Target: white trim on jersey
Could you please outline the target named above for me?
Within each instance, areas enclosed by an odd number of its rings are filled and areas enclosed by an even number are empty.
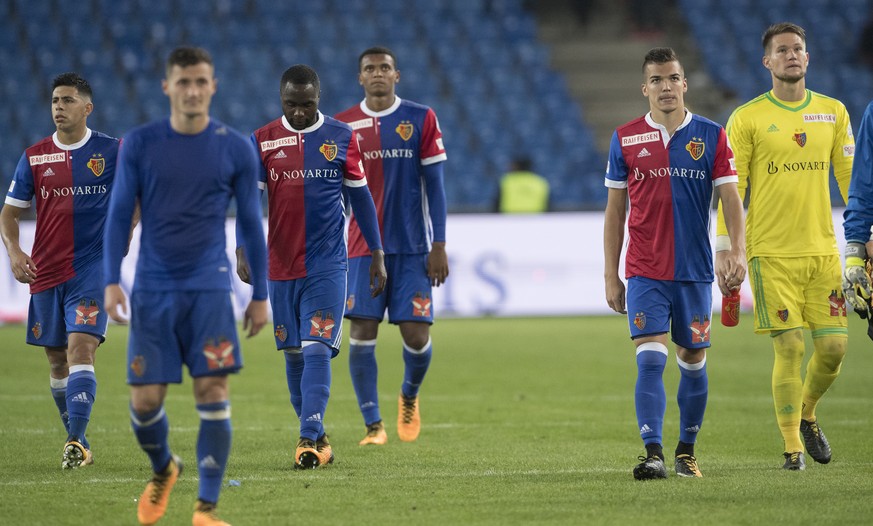
[[[302,134],[309,133],[315,131],[320,128],[323,124],[325,119],[323,114],[318,109],[316,122],[313,125],[302,130],[298,130],[292,127],[290,123],[283,114],[282,118],[281,118],[283,126],[289,131],[295,133]]]
[[[383,117],[389,115],[398,109],[402,101],[400,97],[395,95],[395,100],[393,104],[388,108],[384,110],[377,112],[369,109],[366,105],[366,99],[362,100],[359,106],[362,112],[367,115],[371,117]]]
[[[440,153],[440,154],[421,160],[421,165],[424,166],[447,160],[447,156],[445,152]]]
[[[31,204],[31,201],[25,201],[14,198],[10,196],[6,196],[5,204],[13,206],[20,208],[30,208]]]
[[[651,111],[645,115],[645,120],[648,125],[660,131],[662,140],[665,148],[667,147],[671,137],[664,126],[655,122],[651,116]],[[674,134],[691,123],[693,115],[691,112],[686,109],[685,117],[682,123],[678,126],[674,132]]]
[[[90,128],[86,128],[86,132],[83,139],[71,145],[67,145],[60,142],[58,138],[58,133],[57,131],[52,134],[52,139],[55,146],[62,150],[70,151],[71,150],[75,150],[85,145],[90,139],[92,135],[92,131]]]
[[[605,186],[609,188],[620,189],[626,189],[628,185],[627,180],[620,181],[612,180],[614,179],[605,178]]]

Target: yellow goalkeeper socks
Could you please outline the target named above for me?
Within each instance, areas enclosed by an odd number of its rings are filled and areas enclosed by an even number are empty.
[[[803,333],[801,329],[793,329],[780,333],[772,338],[775,354],[772,378],[772,389],[776,414],[777,422],[784,440],[786,452],[804,451],[799,433],[802,393],[801,368],[804,352]]]
[[[806,420],[814,421],[816,406],[819,401],[832,384],[839,374],[842,361],[846,351],[847,341],[847,336],[844,329],[825,329],[813,332],[814,352],[807,366],[807,371],[802,393],[803,407],[801,417]],[[826,330],[828,334],[820,334]]]

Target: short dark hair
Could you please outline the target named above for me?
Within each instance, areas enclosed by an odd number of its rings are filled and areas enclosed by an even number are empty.
[[[312,84],[318,92],[320,89],[320,80],[316,71],[310,66],[303,64],[297,64],[289,68],[283,73],[280,84],[280,91],[284,89],[285,85],[289,83],[295,85],[305,85]]]
[[[166,65],[166,72],[168,76],[174,66],[186,67],[196,65],[202,63],[206,63],[210,65],[214,65],[211,55],[207,50],[197,47],[178,47],[171,51],[168,57]]]
[[[646,67],[650,64],[659,64],[659,65],[671,62],[675,62],[679,63],[678,57],[673,49],[668,47],[657,47],[651,49],[646,53],[642,67],[642,71],[645,72]]]
[[[59,86],[70,86],[75,88],[79,94],[93,100],[93,94],[91,86],[85,79],[75,72],[67,72],[59,75],[54,78],[52,84],[52,91]]]
[[[382,55],[382,54],[390,56],[393,60],[395,69],[397,69],[397,59],[394,53],[389,48],[382,46],[375,46],[367,49],[362,52],[359,56],[359,69],[361,68],[363,57],[370,55]]]
[[[768,52],[768,48],[773,38],[777,35],[788,33],[793,33],[799,36],[804,43],[806,42],[805,31],[801,26],[790,22],[781,22],[769,26],[762,36],[762,45],[765,52]]]

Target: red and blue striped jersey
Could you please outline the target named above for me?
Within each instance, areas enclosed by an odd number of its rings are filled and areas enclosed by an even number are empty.
[[[34,243],[31,254],[39,277],[30,286],[31,293],[37,293],[66,282],[85,266],[95,264],[99,266],[102,257],[103,237],[110,190],[114,179],[119,143],[118,139],[87,129],[85,137],[75,145],[60,144],[56,133],[27,148],[19,161],[5,201],[6,205],[27,208],[35,198],[37,219]]]
[[[435,112],[429,107],[395,97],[395,103],[389,108],[380,112],[369,111],[364,101],[338,114],[336,118],[349,124],[357,134],[369,187],[375,203],[385,254],[414,254],[429,253],[432,241],[445,241],[445,206],[430,208],[427,195],[427,187],[423,166],[447,160],[441,133]],[[349,257],[369,256],[369,250],[353,215],[349,228]],[[443,217],[431,218],[430,214],[439,208]]]
[[[685,119],[671,138],[664,127],[654,122],[648,114],[617,128],[612,138],[606,174],[606,187],[627,190],[630,203],[628,222],[629,239],[626,257],[626,278],[638,276],[661,280],[713,282],[713,267],[710,234],[711,206],[714,186],[738,180],[734,165],[733,154],[723,127],[707,119],[687,112]]]
[[[294,130],[284,116],[255,131],[252,136],[261,161],[260,187],[267,190],[269,209],[268,230],[269,280],[292,280],[322,272],[347,268],[343,185],[354,187],[366,186],[367,182],[361,162],[357,139],[349,126],[319,112],[316,123],[303,130]]]

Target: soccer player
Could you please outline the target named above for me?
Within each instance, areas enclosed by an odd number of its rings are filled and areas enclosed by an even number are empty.
[[[740,195],[750,189],[746,232],[751,282],[754,295],[755,333],[769,334],[775,351],[772,388],[777,422],[784,441],[784,469],[805,470],[804,447],[816,462],[828,463],[832,452],[816,416],[817,404],[838,375],[847,346],[847,321],[841,285],[841,265],[833,227],[828,178],[831,165],[845,201],[854,155],[854,142],[849,117],[842,102],[805,89],[805,79],[808,63],[804,29],[792,23],[777,23],[763,32],[763,65],[771,72],[772,89],[736,109],[725,126],[735,153]],[[805,350],[803,327],[811,328],[814,348],[804,380],[800,377]],[[730,244],[719,224],[716,261]]]
[[[253,337],[267,321],[266,251],[257,188],[257,161],[250,143],[235,131],[209,116],[209,106],[217,86],[212,59],[206,49],[182,47],[170,52],[162,85],[170,104],[170,117],[137,127],[126,135],[119,153],[117,185],[111,198],[105,243],[106,309],[111,317],[121,323],[128,304],[119,285],[121,261],[128,234],[130,214],[137,200],[141,205],[142,227],[140,251],[130,305],[131,328],[128,349],[128,382],[131,387],[131,425],[139,444],[150,460],[154,474],[139,499],[137,516],[141,524],[155,524],[165,513],[171,491],[182,471],[182,461],[172,453],[168,441],[169,422],[163,406],[168,383],[181,383],[183,362],[193,378],[193,388],[200,425],[196,449],[200,487],[192,521],[195,526],[224,525],[215,512],[231,445],[231,429],[228,374],[237,372],[243,365],[230,294],[231,286],[225,236],[226,214],[231,198],[236,197],[238,229],[244,237],[252,272],[253,298],[245,311],[243,328]]]
[[[375,208],[361,163],[357,137],[351,127],[319,112],[320,82],[317,72],[307,65],[298,64],[286,70],[279,81],[283,116],[256,130],[251,136],[261,160],[260,187],[267,190],[269,209],[268,249],[269,257],[269,283],[276,348],[284,352],[287,383],[293,408],[300,421],[300,432],[294,456],[294,467],[311,469],[331,463],[334,457],[323,423],[330,393],[331,377],[330,360],[338,354],[342,335],[348,261],[345,235],[344,188],[361,223],[372,258],[369,268],[368,294],[379,295],[385,287],[386,271]],[[245,281],[249,278],[243,253],[238,249],[240,277]]]
[[[870,242],[873,223],[873,101],[865,109],[857,134],[856,158],[853,164],[851,180],[849,187],[847,207],[844,213],[844,229],[846,242],[843,290],[846,299],[863,318],[871,318],[870,300],[873,292],[865,266],[869,256],[866,244]]]
[[[92,89],[85,79],[72,72],[57,76],[53,81],[51,106],[56,132],[26,150],[19,161],[0,216],[0,230],[16,280],[30,285],[27,344],[44,347],[50,366],[51,391],[67,433],[62,455],[62,468],[69,469],[93,463],[93,459],[86,433],[96,395],[95,351],[105,338],[107,319],[102,296],[102,244],[110,190],[113,185],[119,140],[87,128],[87,118],[93,110]],[[19,242],[19,218],[35,198],[37,212],[36,231],[31,256],[22,251]]]
[[[367,269],[370,260],[363,242],[358,218],[351,218],[349,230],[349,287],[346,316],[351,319],[349,362],[352,381],[367,431],[360,444],[384,445],[387,439],[379,407],[375,351],[379,325],[387,308],[389,322],[399,326],[402,339],[405,371],[398,403],[397,433],[401,441],[415,441],[420,433],[419,391],[430,364],[432,353],[430,326],[434,320],[430,289],[445,282],[450,270],[445,248],[446,201],[443,183],[443,166],[446,156],[436,115],[431,108],[397,97],[395,88],[401,77],[394,52],[382,46],[364,50],[359,57],[358,81],[363,86],[365,97],[361,103],[338,114],[337,118],[351,125],[360,141],[365,170],[376,205],[386,257],[389,280],[385,295],[374,298],[368,294]]]
[[[683,103],[687,84],[681,64],[671,48],[653,48],[644,58],[642,94],[649,99],[650,113],[617,128],[612,138],[606,175],[608,194],[604,231],[606,301],[613,310],[628,316],[631,337],[636,348],[637,376],[635,399],[638,427],[647,452],[632,472],[636,480],[667,478],[661,441],[666,398],[663,376],[668,353],[667,332],[675,344],[680,377],[677,395],[680,416],[679,439],[673,462],[677,476],[702,477],[693,448],[705,413],[708,391],[705,349],[710,347],[713,266],[709,235],[711,201],[714,187],[726,211],[732,249],[718,272],[720,290],[725,296],[740,285],[746,276],[742,204],[737,191],[732,152],[722,126],[688,111]],[[618,271],[626,217],[629,236],[626,258],[627,293]],[[631,208],[627,218],[627,199]]]

